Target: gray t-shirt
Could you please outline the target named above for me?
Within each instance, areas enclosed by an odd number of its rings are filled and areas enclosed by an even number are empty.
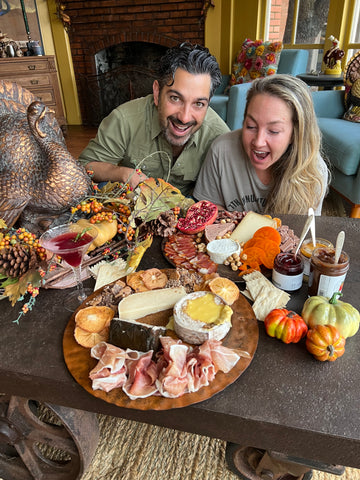
[[[193,195],[197,200],[207,200],[223,207],[229,211],[253,211],[259,213],[264,213],[264,209],[267,197],[271,187],[262,183],[259,179],[254,168],[248,159],[243,147],[241,137],[241,130],[236,130],[222,135],[215,140],[209,150],[201,170],[194,190]],[[321,157],[319,157],[319,167],[323,175],[324,185],[327,183],[327,168],[325,163]],[[316,215],[321,215],[322,199],[319,205],[315,212]]]

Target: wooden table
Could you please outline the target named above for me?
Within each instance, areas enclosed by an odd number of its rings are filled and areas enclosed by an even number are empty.
[[[262,324],[259,324],[260,335],[257,352],[250,366],[236,382],[206,401],[184,408],[161,411],[140,411],[118,407],[95,398],[76,383],[68,371],[64,362],[62,350],[63,332],[70,315],[61,307],[67,294],[66,290],[47,290],[40,293],[35,308],[21,319],[20,326],[12,323],[17,316],[17,307],[12,308],[6,299],[1,302],[0,392],[62,406],[126,418],[217,438],[241,445],[249,445],[305,459],[360,468],[360,416],[359,409],[360,387],[360,333],[347,341],[345,355],[335,362],[320,363],[307,352],[303,343],[287,345],[266,335]],[[345,282],[343,299],[359,309],[360,275],[360,263],[358,249],[360,230],[360,220],[351,218],[319,217],[316,221],[317,235],[334,243],[338,232],[343,229],[346,234],[344,250],[350,255],[350,268]],[[144,258],[141,267],[168,266],[158,249],[153,248]],[[305,222],[305,216],[282,216],[283,223],[290,226],[299,235]],[[292,296],[289,307],[299,312],[307,296],[307,288],[305,283],[301,290]]]
[[[304,81],[307,85],[312,86],[322,87],[326,90],[330,90],[338,86],[344,86],[344,82],[343,75],[336,75],[318,74],[304,73],[302,74],[298,74],[297,77]]]

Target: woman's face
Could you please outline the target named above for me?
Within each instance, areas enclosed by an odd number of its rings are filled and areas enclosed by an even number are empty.
[[[247,113],[244,122],[242,133],[242,138],[244,149],[256,171],[258,176],[263,183],[270,183],[271,177],[269,167],[278,161],[285,152],[292,140],[293,127],[292,114],[290,107],[282,99],[268,94],[258,94],[251,99],[248,106]]]

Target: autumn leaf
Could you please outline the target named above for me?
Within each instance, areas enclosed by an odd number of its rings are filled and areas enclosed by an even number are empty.
[[[17,301],[27,292],[28,285],[31,283],[34,287],[40,287],[42,279],[39,272],[36,270],[29,270],[22,276],[21,276],[17,282],[6,286],[5,288],[4,295],[8,297],[12,304],[13,307]]]
[[[140,263],[141,260],[146,250],[151,246],[153,238],[150,234],[143,241],[138,243],[132,252],[130,252],[128,257],[127,260],[126,268],[132,270],[130,271],[135,271]]]
[[[0,218],[0,229],[4,229],[8,227],[7,226],[4,220]]]
[[[184,197],[179,190],[163,180],[159,178],[160,179],[149,178],[140,184],[140,194],[135,204],[132,215],[133,219],[139,218],[146,222],[156,219],[161,213],[167,211],[180,204],[184,199]]]

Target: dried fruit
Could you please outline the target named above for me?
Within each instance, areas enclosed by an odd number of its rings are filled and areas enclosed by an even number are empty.
[[[89,332],[85,330],[80,327],[76,326],[74,332],[74,336],[77,343],[86,348],[91,348],[96,345],[100,342],[103,341],[107,342],[109,337],[109,327],[105,327],[104,329],[99,332]]]
[[[208,285],[212,293],[218,296],[228,305],[232,305],[239,297],[240,292],[238,288],[234,282],[229,279],[222,277],[218,277],[211,280]]]

